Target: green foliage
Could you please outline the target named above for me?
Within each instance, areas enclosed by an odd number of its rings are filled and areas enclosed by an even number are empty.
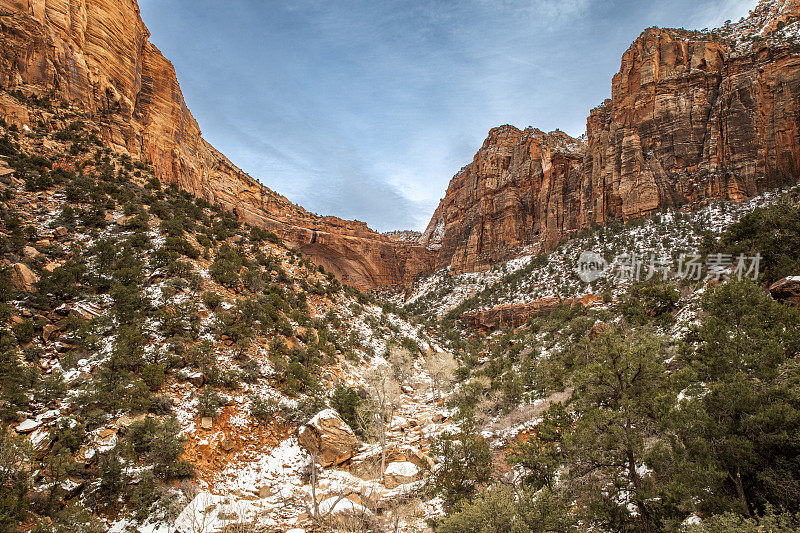
[[[672,448],[672,453],[684,466],[670,476],[682,488],[687,488],[700,500],[702,509],[714,512],[731,511],[746,514],[763,511],[771,504],[796,513],[800,508],[800,371],[796,358],[800,350],[800,312],[771,300],[757,285],[749,281],[732,281],[707,292],[703,300],[704,316],[700,325],[687,339],[696,349],[687,349],[680,359],[686,367],[680,378],[684,387],[683,400],[673,414],[679,442]],[[709,487],[710,491],[696,491],[701,487]]]
[[[204,293],[202,297],[204,303],[208,309],[213,311],[217,309],[223,300],[219,293],[209,291]]]
[[[265,424],[271,422],[280,411],[280,405],[275,400],[269,399],[265,399],[257,395],[253,395],[250,399],[250,415]]]
[[[572,417],[561,404],[554,404],[545,414],[541,422],[536,425],[536,429],[529,439],[517,445],[510,450],[507,460],[510,465],[517,465],[523,468],[525,473],[523,479],[524,483],[536,490],[547,488],[552,489],[557,478],[558,472],[565,459],[562,449],[562,440],[565,433],[571,428],[573,421]]]
[[[234,289],[239,287],[240,283],[239,273],[244,265],[243,257],[226,243],[224,243],[217,252],[215,259],[209,270],[213,279],[226,287]]]
[[[476,433],[466,422],[458,433],[443,432],[432,444],[432,451],[439,460],[437,467],[431,474],[428,483],[431,493],[442,497],[446,507],[450,508],[462,499],[471,497],[478,489],[480,485],[488,482],[491,476],[492,460],[488,443]]]
[[[181,458],[185,439],[180,436],[180,425],[175,417],[164,419],[160,419],[147,417],[131,424],[125,439],[125,443],[129,453],[135,459],[153,467],[153,473],[162,478],[166,479],[172,477],[189,477],[193,474],[190,467]]]
[[[703,520],[701,524],[693,526],[687,529],[687,533],[794,533],[800,530],[800,515],[794,515],[790,513],[775,513],[771,508],[763,517],[747,518],[735,513],[726,513],[713,516]]]
[[[476,496],[474,500],[461,500],[456,506],[454,510],[441,520],[436,521],[434,530],[438,533],[544,533],[580,531],[578,527],[571,522],[568,503],[551,491],[545,490],[536,493],[528,489],[516,494],[505,486],[496,486]]]
[[[616,305],[616,309],[622,314],[628,324],[633,327],[643,326],[654,322],[663,326],[668,326],[675,322],[672,314],[677,308],[680,297],[678,289],[671,284],[658,278],[654,278],[651,280],[633,284]]]
[[[364,402],[363,398],[359,394],[355,389],[341,385],[337,385],[332,395],[329,403],[331,408],[337,411],[341,417],[352,429],[358,433],[362,431],[359,414],[359,410]]]
[[[748,256],[754,256],[759,252],[762,256],[761,266],[762,272],[761,281],[766,284],[770,284],[784,277],[797,274],[800,270],[800,206],[783,203],[772,207],[759,209],[747,215],[727,229],[720,238],[713,251],[733,254],[735,260],[739,253]]]
[[[19,351],[9,330],[0,330],[0,416],[6,421],[14,419],[19,411],[29,410],[32,394],[39,378],[37,369],[22,364],[20,360]]]
[[[31,483],[31,469],[32,451],[28,442],[22,437],[14,435],[8,427],[0,427],[0,528],[7,531],[13,530],[15,526],[25,519],[29,505],[28,494]]]
[[[198,396],[198,412],[200,416],[209,417],[213,417],[217,415],[223,404],[223,399],[211,386],[205,386]]]

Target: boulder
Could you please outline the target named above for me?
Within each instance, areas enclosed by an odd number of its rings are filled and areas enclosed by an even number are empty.
[[[420,468],[415,464],[409,461],[403,462],[393,462],[387,465],[383,478],[384,484],[386,488],[393,489],[400,485],[410,483],[420,479]]]
[[[190,383],[199,388],[203,385],[205,380],[204,375],[202,372],[195,371],[191,371],[186,373],[186,378]]]
[[[20,290],[29,291],[33,290],[33,285],[39,281],[39,277],[26,265],[22,263],[17,263],[13,265],[12,278],[12,282],[15,287]]]
[[[59,226],[53,230],[53,235],[57,238],[62,238],[67,236],[68,232],[67,228],[63,226]]]
[[[771,295],[776,300],[788,303],[800,309],[800,276],[791,276],[782,279],[773,284],[769,289]]]
[[[336,517],[344,515],[356,518],[368,518],[374,515],[372,512],[361,504],[347,498],[341,498],[337,496],[333,496],[324,500],[319,503],[319,510],[322,515]]]
[[[211,430],[213,427],[213,419],[210,417],[202,417],[201,422],[201,428],[205,430]]]
[[[55,338],[60,329],[59,327],[53,324],[46,324],[43,328],[42,337],[45,342],[49,342]]]
[[[30,433],[36,429],[41,425],[41,422],[31,419],[26,419],[15,427],[15,430],[19,433]]]
[[[22,252],[24,257],[31,259],[37,257],[41,254],[33,247],[29,246],[25,246]]]
[[[326,409],[318,414],[298,430],[298,438],[299,444],[310,453],[316,456],[319,463],[324,467],[341,464],[350,459],[358,448],[358,440],[353,431],[341,418],[337,412],[331,409]]]
[[[228,453],[232,451],[235,447],[235,441],[228,437],[226,437],[221,441],[220,446],[224,452]]]

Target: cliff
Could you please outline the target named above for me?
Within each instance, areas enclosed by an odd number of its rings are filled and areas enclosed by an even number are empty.
[[[150,35],[141,18],[136,0],[0,0],[0,88],[53,97],[81,107],[100,128],[104,144],[152,164],[158,178],[235,212],[242,220],[271,230],[338,275],[343,281],[364,289],[401,283],[432,267],[433,254],[419,246],[394,241],[369,229],[364,223],[314,216],[245,174],[203,139],[199,127],[185,103],[172,65],[148,39]],[[1,99],[0,112],[10,122],[27,127],[28,113],[11,99]]]
[[[420,243],[437,252],[437,267],[450,266],[457,271],[482,270],[529,245],[548,249],[586,226],[646,215],[660,208],[699,202],[709,198],[744,199],[781,184],[797,182],[800,171],[800,0],[763,0],[747,19],[710,32],[652,28],[643,32],[622,57],[620,72],[613,78],[611,98],[589,114],[585,144],[558,132],[548,134],[506,126],[492,130],[471,164],[460,171],[452,180]]]
[[[575,186],[580,178],[583,143],[562,132],[545,133],[535,129],[522,130],[506,125],[492,130],[471,164],[463,168],[452,180],[444,197],[420,240],[426,247],[437,252],[437,268],[451,266],[456,270],[472,271],[485,269],[517,252],[521,246],[535,242],[556,243],[565,231],[577,224],[572,218],[577,213],[578,191]]]

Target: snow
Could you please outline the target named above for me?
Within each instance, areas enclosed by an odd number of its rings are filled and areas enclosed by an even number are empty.
[[[21,433],[25,433],[30,432],[37,428],[41,425],[41,422],[36,420],[31,419],[27,419],[22,422],[15,427],[16,431]]]
[[[395,462],[387,464],[386,473],[388,475],[392,475],[409,478],[416,476],[420,472],[419,467],[413,463],[406,461],[404,462]]]
[[[358,516],[372,516],[372,512],[364,506],[346,498],[342,498],[335,496],[322,501],[319,505],[319,510],[321,515],[328,515],[333,516],[341,514],[348,514]]]

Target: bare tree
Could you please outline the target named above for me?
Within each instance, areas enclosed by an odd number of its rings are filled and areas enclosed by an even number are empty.
[[[425,367],[430,377],[435,400],[438,401],[441,399],[441,392],[447,385],[453,381],[454,374],[457,367],[457,363],[451,352],[437,352],[426,359]]]
[[[398,400],[401,394],[400,387],[395,375],[394,369],[390,366],[382,365],[371,371],[367,376],[366,380],[368,387],[368,400],[365,405],[369,412],[368,416],[369,426],[381,445],[381,477],[385,471],[387,446],[387,435],[398,406]]]
[[[387,354],[386,358],[392,369],[394,379],[401,385],[407,384],[412,375],[414,364],[414,358],[410,351],[404,348],[393,345],[387,349]]]

